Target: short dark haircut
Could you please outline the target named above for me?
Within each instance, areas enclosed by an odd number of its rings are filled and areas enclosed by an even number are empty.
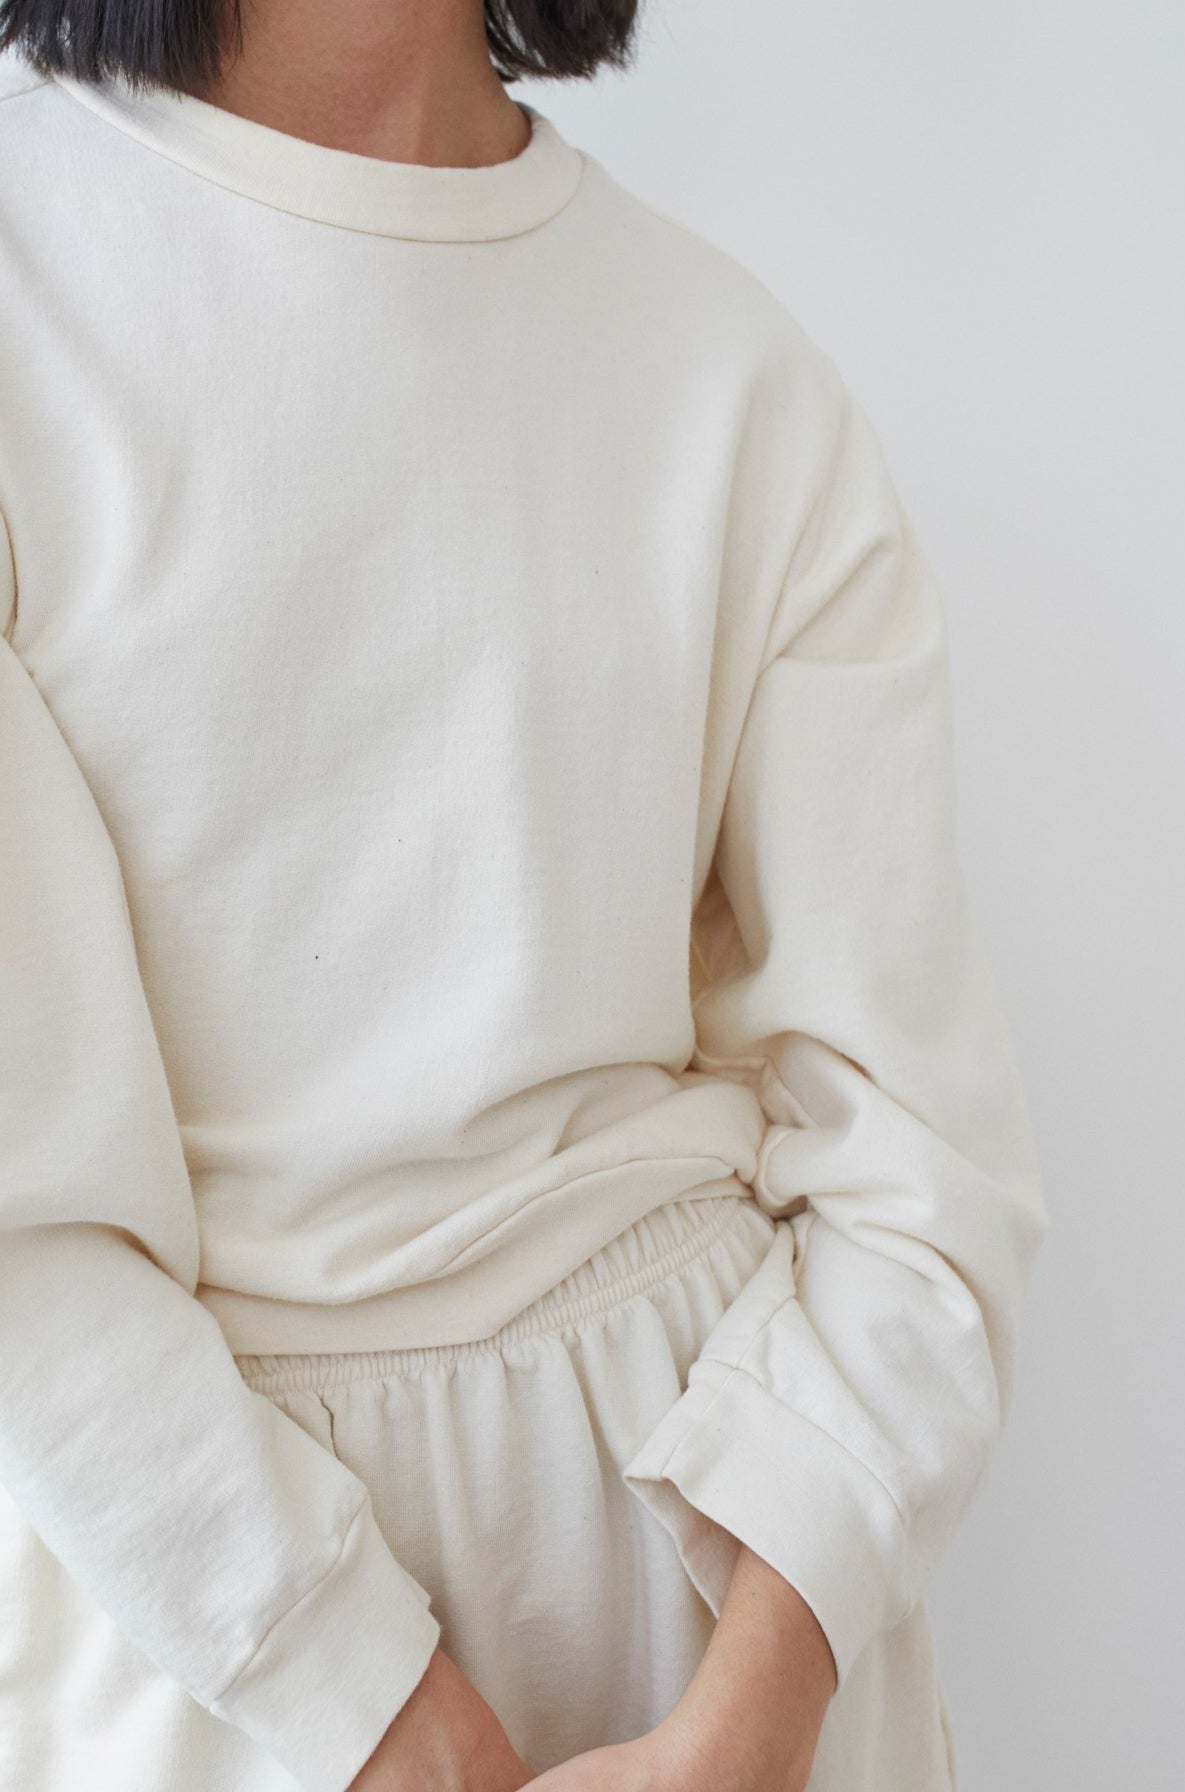
[[[14,46],[41,75],[63,74],[91,83],[116,74],[134,87],[159,86],[181,89],[219,76],[229,42],[241,42],[240,0],[0,0],[0,50]],[[493,66],[504,83],[526,78],[582,79],[591,77],[603,63],[624,70],[633,59],[638,0],[485,0],[485,29]]]

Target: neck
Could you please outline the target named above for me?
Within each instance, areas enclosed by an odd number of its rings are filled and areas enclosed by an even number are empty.
[[[220,75],[184,91],[228,111],[314,143],[380,159],[437,166],[475,167],[511,159],[526,146],[530,126],[493,68],[485,38],[483,0],[333,0],[243,0],[241,36],[227,28]]]

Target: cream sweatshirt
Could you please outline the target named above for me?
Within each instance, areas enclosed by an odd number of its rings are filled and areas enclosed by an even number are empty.
[[[657,1203],[741,1184],[785,1227],[626,1477],[674,1536],[717,1614],[739,1540],[758,1550],[810,1600],[846,1677],[864,1645],[910,1610],[985,1476],[1010,1396],[1023,1288],[1048,1220],[1016,1060],[956,860],[950,697],[942,602],[868,419],[829,357],[752,272],[630,192],[532,106],[527,149],[481,169],[395,164],[307,143],[176,93],[42,79],[11,51],[0,59],[0,1227],[0,1477],[62,1563],[145,1652],[209,1709],[264,1743],[310,1792],[342,1792],[418,1682],[441,1632],[428,1595],[389,1552],[359,1478],[240,1378],[231,1352],[372,1349],[484,1336]]]

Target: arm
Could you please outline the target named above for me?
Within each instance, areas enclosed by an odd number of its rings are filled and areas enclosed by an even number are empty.
[[[534,1783],[539,1792],[655,1792],[656,1787],[684,1792],[805,1792],[823,1717],[835,1686],[834,1665],[828,1645],[809,1607],[782,1576],[743,1544],[708,1649],[688,1688],[656,1728],[633,1741],[594,1748],[542,1774]]]
[[[0,637],[0,1478],[52,1552],[134,1643],[203,1705],[268,1748],[309,1792],[342,1792],[424,1674],[440,1634],[425,1593],[394,1559],[378,1530],[364,1483],[277,1407],[245,1386],[218,1326],[195,1296],[200,1246],[189,1178],[137,962],[117,856],[86,782],[8,635]],[[0,521],[0,600],[7,569]]]
[[[762,1209],[789,1224],[705,1343],[683,1394],[625,1468],[626,1482],[672,1533],[688,1571],[719,1619],[743,1544],[801,1593],[829,1643],[840,1686],[867,1644],[910,1612],[985,1478],[1010,1398],[1022,1300],[1032,1260],[1048,1226],[1029,1121],[1008,1029],[964,889],[957,854],[951,705],[944,617],[934,578],[902,508],[872,426],[823,356],[833,422],[828,463],[777,594],[728,785],[713,868],[695,922],[706,982],[696,1000],[697,1068],[749,1083],[768,1121],[753,1186]]]
[[[770,1787],[779,1792],[801,1792],[807,1785],[823,1720],[836,1687],[836,1669],[830,1646],[812,1610],[795,1588],[761,1557],[742,1544],[709,1646],[688,1688],[649,1740],[658,1759],[677,1764],[681,1788]]]

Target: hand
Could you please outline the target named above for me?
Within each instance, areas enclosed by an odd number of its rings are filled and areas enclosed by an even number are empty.
[[[668,1738],[660,1728],[628,1743],[602,1746],[582,1753],[545,1772],[531,1782],[530,1792],[701,1792],[727,1792],[722,1784],[693,1778],[667,1744]]]
[[[493,1709],[451,1659],[438,1646],[422,1678],[391,1723],[373,1754],[347,1788],[347,1792],[516,1792],[536,1777],[514,1750]]]
[[[711,1746],[709,1735],[700,1735],[691,1724],[672,1724],[664,1718],[662,1724],[634,1742],[619,1742],[575,1756],[531,1780],[531,1792],[805,1792],[811,1763],[793,1761],[772,1752],[761,1758],[749,1747],[736,1747],[729,1753]]]
[[[751,1753],[735,1750],[731,1760],[701,1745],[692,1730],[671,1726],[665,1719],[656,1729],[634,1741],[599,1747],[578,1755],[532,1780],[529,1792],[804,1792],[810,1765],[784,1763],[772,1756],[760,1761]]]

